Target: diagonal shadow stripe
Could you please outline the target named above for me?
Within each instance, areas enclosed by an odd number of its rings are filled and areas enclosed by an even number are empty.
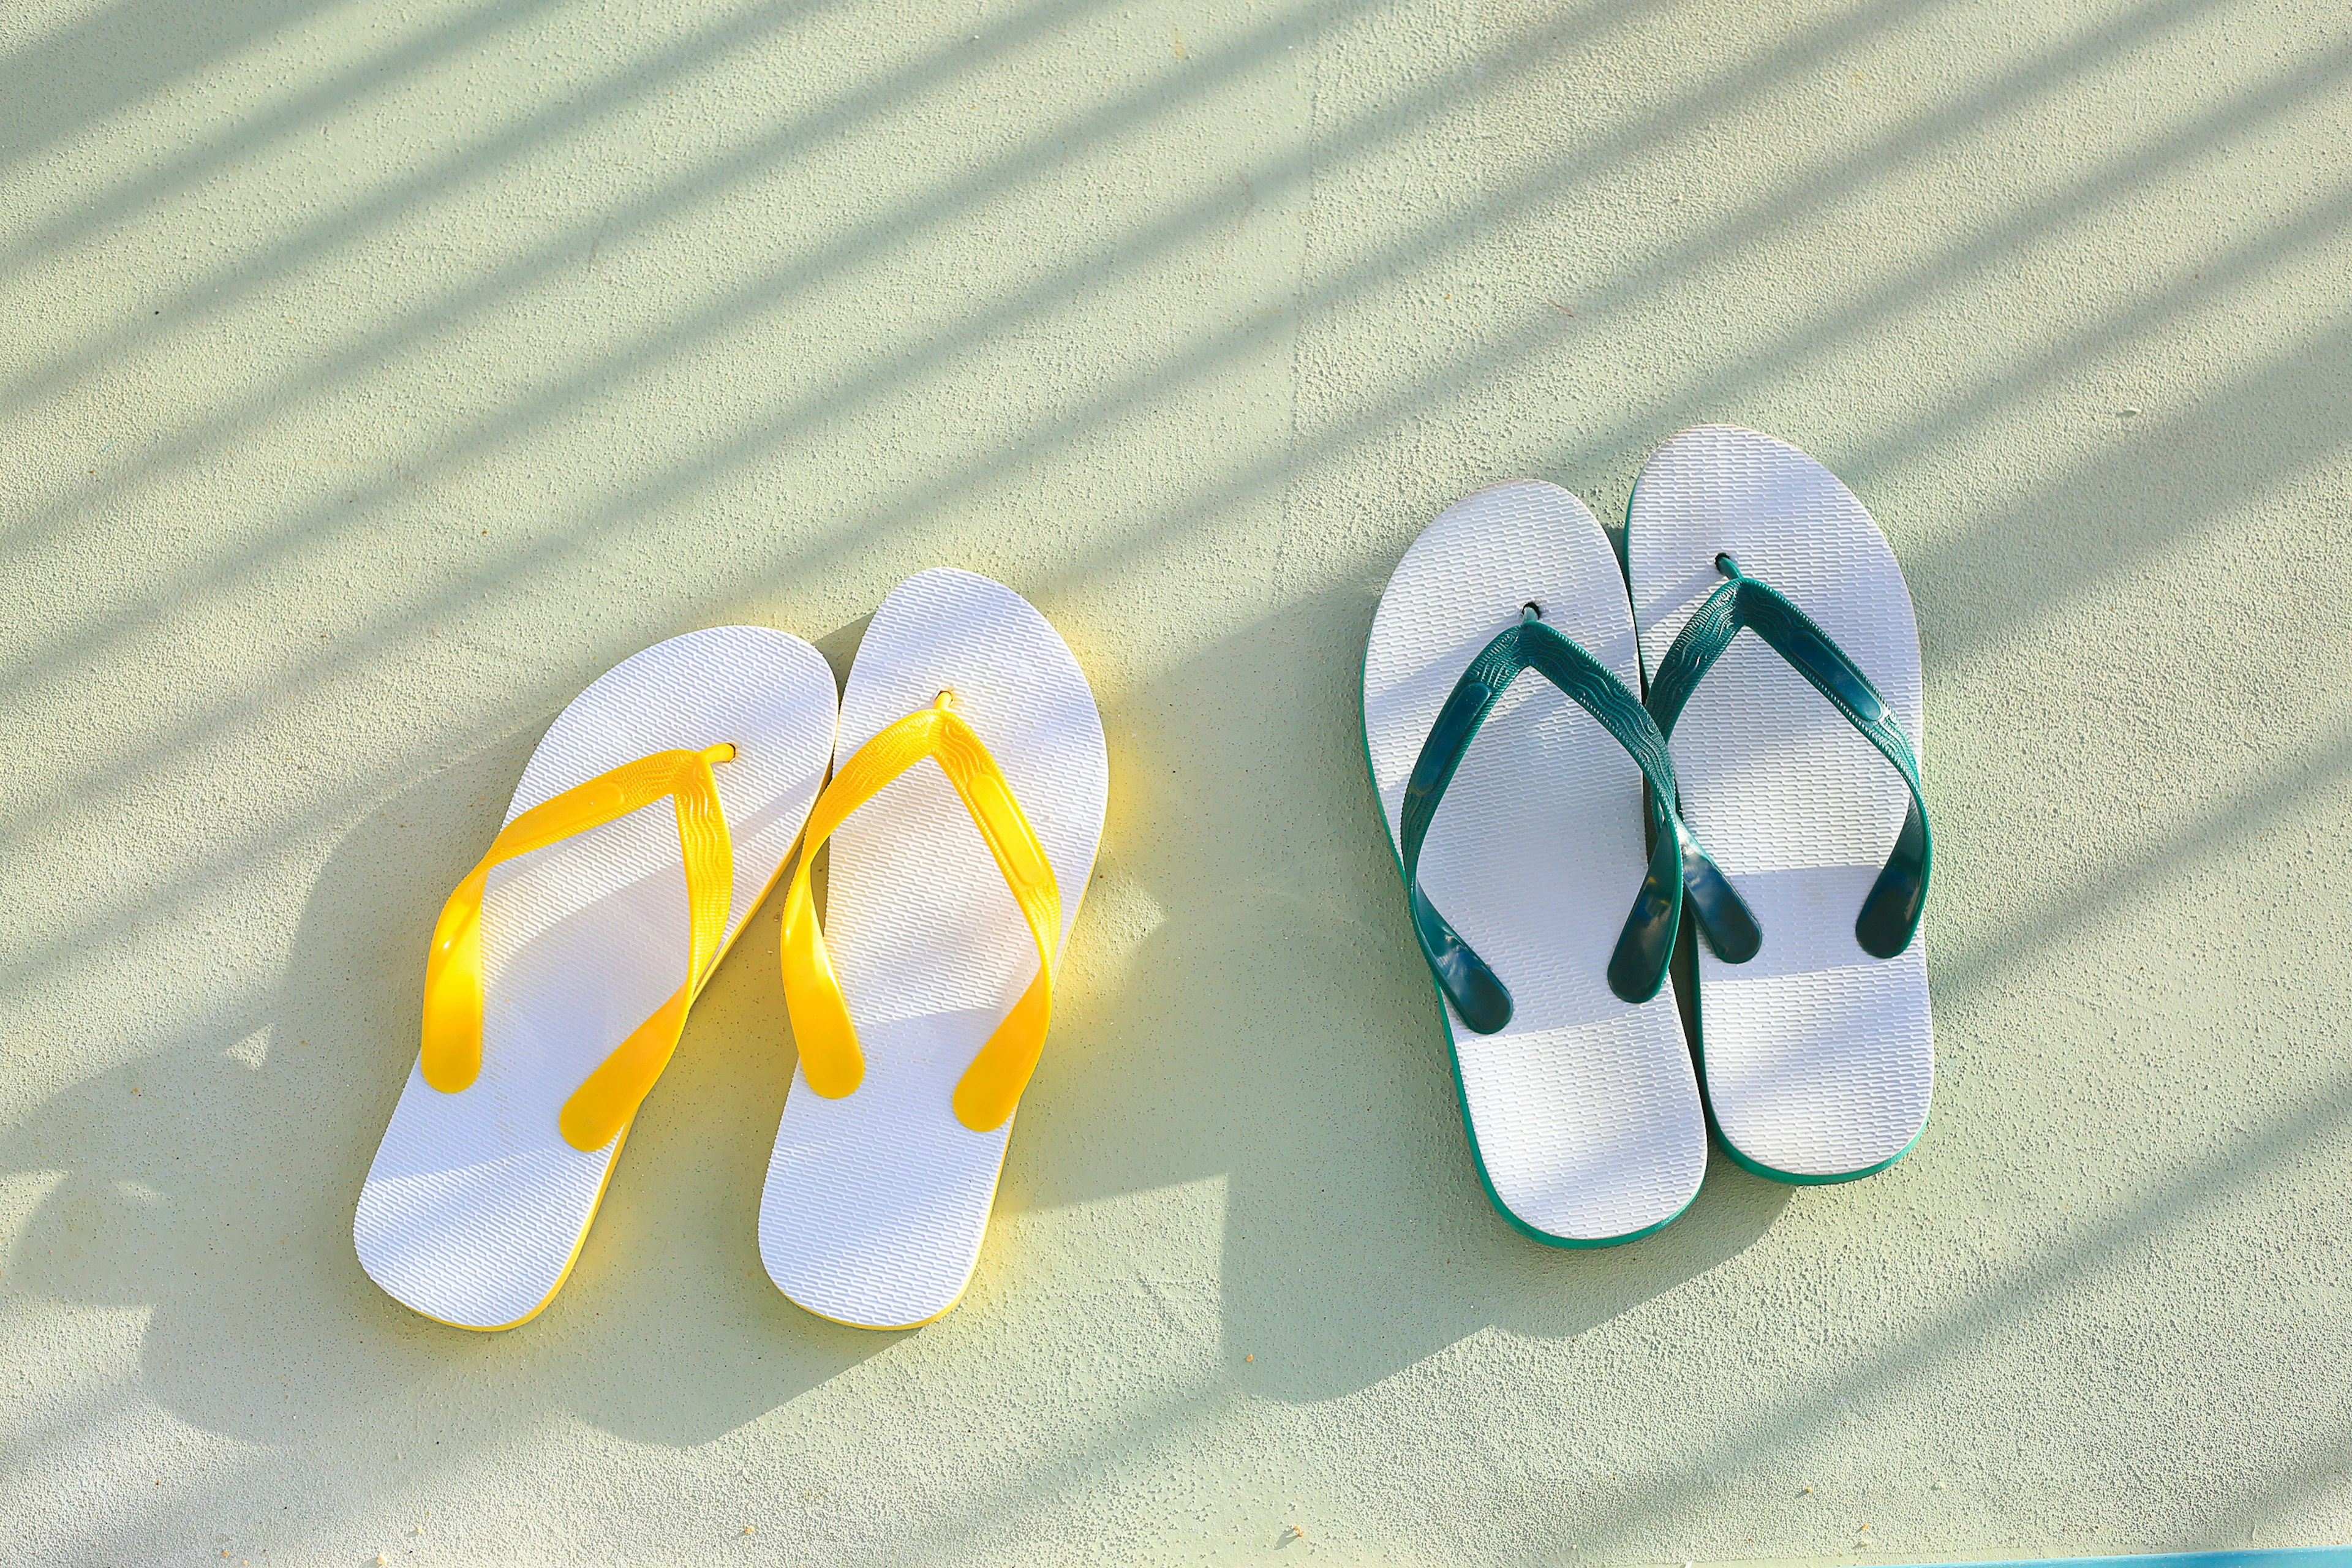
[[[233,130],[169,159],[108,195],[83,201],[45,226],[33,226],[0,251],[0,275],[29,266],[44,257],[124,222],[141,208],[182,194],[302,130],[322,124],[359,98],[482,47],[494,37],[563,0],[514,0],[509,5],[477,10],[407,41],[353,60],[346,68],[269,110],[237,123]]]
[[[2047,955],[2061,941],[2084,937],[2086,912],[2146,907],[2146,897],[2157,881],[2272,826],[2307,800],[2352,773],[2352,731],[2345,731],[2320,745],[2268,763],[2259,787],[2241,786],[2210,810],[2128,861],[2118,864],[2100,856],[2101,870],[2065,877],[2051,893],[1957,947],[1930,947],[1934,990],[1942,1000],[1966,1003],[1981,994],[1997,977],[2028,958]]]
[[[321,0],[222,0],[193,7],[174,0],[122,0],[47,34],[0,61],[0,168],[26,161],[108,117],[247,47],[300,26],[304,18],[326,8]]]

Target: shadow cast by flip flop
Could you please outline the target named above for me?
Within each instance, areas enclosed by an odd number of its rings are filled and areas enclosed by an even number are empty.
[[[495,824],[535,736],[518,734],[477,751],[369,812],[325,860],[271,999],[129,1068],[74,1086],[0,1149],[9,1168],[37,1167],[52,1139],[97,1153],[75,1164],[40,1203],[19,1249],[16,1283],[63,1301],[147,1310],[141,1377],[149,1394],[195,1426],[280,1449],[297,1473],[328,1451],[374,1455],[366,1470],[397,1474],[454,1398],[495,1430],[527,1425],[562,1409],[634,1440],[688,1447],[733,1429],[880,1351],[894,1339],[813,1319],[783,1300],[759,1266],[755,1221],[764,1156],[793,1058],[778,1010],[768,1005],[776,958],[773,920],[755,917],[698,1003],[677,1058],[634,1126],[572,1275],[541,1315],[509,1331],[481,1335],[435,1323],[385,1298],[360,1270],[349,1236],[352,1205],[412,1058],[423,953],[415,939]],[[194,1267],[163,1268],[155,1259],[190,1258],[189,1231],[209,1236]],[[298,1368],[316,1397],[289,1396],[287,1373]]]

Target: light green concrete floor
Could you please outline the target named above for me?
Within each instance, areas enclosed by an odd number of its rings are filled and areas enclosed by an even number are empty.
[[[0,12],[0,1542],[41,1563],[1603,1563],[2308,1543],[2352,1535],[2352,965],[2344,891],[2352,875],[2352,13],[2326,3],[1229,3],[745,4],[25,0]],[[1563,1256],[1515,1236],[1481,1197],[1357,742],[1357,668],[1377,592],[1409,539],[1450,500],[1500,477],[1556,479],[1614,517],[1654,441],[1706,418],[1755,424],[1818,453],[1874,508],[1911,576],[1928,667],[1937,1114],[1909,1162],[1867,1184],[1791,1194],[1717,1163],[1686,1218],[1622,1251]],[[611,662],[681,629],[748,619],[809,635],[845,668],[865,615],[904,574],[942,562],[996,574],[1048,611],[1095,679],[1113,746],[1114,808],[1050,1054],[1022,1115],[979,1281],[956,1314],[913,1335],[866,1335],[802,1315],[760,1273],[753,1211],[789,1068],[770,910],[724,965],[644,1115],[573,1280],[541,1320],[503,1337],[440,1329],[381,1297],[351,1255],[350,1211],[413,1049],[425,933],[555,710]]]

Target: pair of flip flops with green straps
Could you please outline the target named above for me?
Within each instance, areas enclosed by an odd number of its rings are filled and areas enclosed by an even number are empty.
[[[1675,436],[1644,466],[1627,516],[1625,574],[1591,511],[1562,489],[1528,480],[1492,486],[1447,510],[1412,544],[1381,596],[1363,674],[1366,751],[1408,893],[1412,928],[1438,990],[1474,1154],[1489,1194],[1505,1216],[1538,1240],[1573,1247],[1627,1242],[1668,1224],[1699,1190],[1710,1118],[1729,1157],[1759,1174],[1798,1184],[1848,1181],[1884,1169],[1906,1153],[1925,1126],[1934,1076],[1927,971],[1919,924],[1932,855],[1919,773],[1923,681],[1912,603],[1892,551],[1860,501],[1819,462],[1753,430],[1713,425]],[[1698,1041],[1688,1042],[1665,974],[1683,920],[1696,925]]]

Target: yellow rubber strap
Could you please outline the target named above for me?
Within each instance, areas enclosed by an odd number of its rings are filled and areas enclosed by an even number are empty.
[[[953,1092],[953,1109],[961,1123],[976,1131],[992,1131],[1010,1117],[1038,1061],[1050,1021],[1053,961],[1062,930],[1058,886],[1045,852],[995,760],[943,691],[936,705],[894,722],[868,741],[839,770],[812,811],[800,858],[787,895],[782,935],[783,988],[803,1074],[811,1089],[828,1099],[846,1096],[862,1081],[864,1063],[855,1026],[823,941],[810,886],[810,867],[816,850],[848,816],[898,776],[926,757],[934,758],[960,796],[992,855],[1031,931],[1041,961],[1037,976],[985,1043]]]
[[[689,919],[688,964],[685,984],[605,1058],[565,1103],[559,1120],[565,1141],[583,1152],[602,1148],[628,1123],[673,1054],[691,1001],[718,952],[733,896],[731,843],[710,767],[733,757],[734,747],[723,744],[703,751],[667,750],[623,765],[524,811],[499,833],[488,853],[450,895],[436,923],[428,957],[424,1004],[421,1067],[428,1086],[444,1092],[459,1092],[476,1081],[481,1064],[483,997],[480,955],[481,910],[487,875],[496,865],[595,828],[668,795],[673,799],[685,869]]]

